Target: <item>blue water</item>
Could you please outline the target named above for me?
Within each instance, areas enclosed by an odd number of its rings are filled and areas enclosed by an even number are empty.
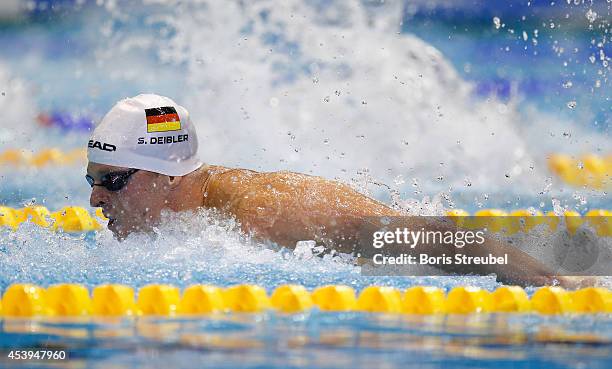
[[[260,7],[232,8],[209,2],[212,14],[183,3],[168,5],[121,1],[111,4],[35,1],[38,7],[0,25],[0,43],[13,46],[0,52],[1,103],[7,114],[0,133],[0,148],[25,147],[36,150],[53,145],[65,150],[82,146],[88,135],[64,122],[57,128],[42,128],[34,117],[41,111],[97,120],[120,98],[151,90],[184,101],[198,120],[203,150],[210,162],[267,170],[290,169],[344,180],[388,203],[398,191],[400,206],[416,214],[431,214],[451,205],[471,211],[484,208],[553,210],[553,198],[563,207],[583,212],[595,208],[612,208],[612,201],[606,191],[574,189],[549,178],[544,159],[549,152],[609,154],[610,97],[609,58],[610,3],[551,4],[547,2],[461,1],[449,6],[416,2],[356,5],[350,2],[293,1],[294,12],[263,1]],[[59,364],[7,361],[4,354],[13,347],[66,347],[71,359],[58,365],[94,367],[318,367],[606,368],[612,366],[612,320],[609,315],[551,317],[499,315],[445,319],[357,314],[324,314],[317,311],[293,317],[266,315],[230,316],[190,320],[146,320],[142,321],[2,323],[0,367],[48,367]],[[362,277],[358,268],[333,258],[304,260],[288,251],[275,251],[235,231],[233,224],[205,214],[197,219],[187,216],[161,226],[154,238],[136,235],[120,244],[106,231],[83,235],[58,234],[25,224],[16,232],[0,229],[0,291],[13,282],[31,282],[45,286],[61,282],[81,283],[91,288],[104,282],[123,283],[137,288],[149,283],[170,283],[183,288],[196,282],[226,286],[238,283],[257,283],[271,292],[280,283],[298,283],[310,288],[329,283],[346,284],[358,290],[372,283],[405,288],[415,285],[435,285],[448,290],[457,285],[475,285],[492,291],[500,285],[493,277]],[[0,203],[16,207],[35,202],[54,210],[66,205],[89,206],[83,165],[45,168],[0,168]],[[444,153],[426,150],[456,124],[469,131],[473,119],[494,122],[480,127],[468,144]],[[427,75],[430,65],[419,57],[428,44],[436,48],[459,77]],[[402,56],[413,54],[370,81],[367,74],[386,59],[376,59],[378,43]],[[495,134],[508,136],[503,148],[478,155],[480,147],[469,149]],[[402,125],[411,134],[401,140],[404,153],[390,143],[401,130],[380,134],[379,124]],[[414,76],[432,96],[410,95],[415,89],[390,91]],[[333,44],[354,32],[371,48],[364,54],[355,45]],[[507,158],[526,150],[533,158],[508,178],[514,163]],[[392,30],[379,32],[367,28],[378,20],[392,19]],[[317,16],[284,24],[286,14],[308,14],[313,7]],[[354,14],[364,7],[373,19],[362,21]],[[384,34],[405,36],[405,43],[386,40]],[[592,23],[584,16],[591,8],[599,15]],[[471,86],[467,98],[452,91]],[[284,96],[297,97],[285,107]],[[375,127],[359,125],[361,117]],[[428,144],[419,147],[420,132]],[[300,37],[310,33],[319,42]],[[439,75],[449,72],[442,64]]]
[[[438,7],[419,9],[404,20],[403,31],[414,33],[441,49],[453,62],[462,76],[477,83],[476,93],[481,96],[495,95],[504,98],[510,98],[512,94],[519,94],[525,97],[526,102],[550,113],[578,120],[589,111],[587,124],[599,131],[609,133],[611,114],[609,78],[603,78],[601,88],[594,87],[599,71],[606,71],[598,61],[600,49],[606,55],[610,55],[612,48],[606,34],[609,24],[610,8],[603,2],[566,2],[514,1],[508,2],[494,1],[488,2],[461,3],[456,7]],[[585,14],[592,9],[602,17],[590,23]],[[567,109],[567,101],[577,101],[577,110]],[[492,27],[494,17],[498,17],[502,26],[498,28]],[[590,57],[596,55],[594,63]],[[571,88],[566,83],[571,81]]]
[[[608,333],[598,341],[587,335],[600,328],[602,317],[553,318],[505,316],[432,318],[315,312],[311,314],[288,317],[265,315],[237,315],[229,317],[165,320],[143,319],[137,323],[126,320],[101,323],[67,322],[36,323],[37,334],[16,333],[24,326],[14,322],[4,322],[4,329],[13,331],[0,336],[3,351],[25,346],[30,347],[46,346],[67,350],[68,360],[43,363],[3,362],[4,367],[52,367],[64,365],[94,367],[155,367],[284,368],[391,367],[440,368],[449,366],[463,368],[535,368],[539,367],[560,368],[609,368],[610,322],[603,327]],[[583,343],[568,343],[569,336]]]

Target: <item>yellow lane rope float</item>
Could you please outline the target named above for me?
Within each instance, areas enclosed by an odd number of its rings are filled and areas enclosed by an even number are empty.
[[[12,229],[17,229],[23,222],[30,222],[42,227],[49,228],[55,230],[62,230],[65,232],[85,232],[98,230],[102,228],[98,220],[108,220],[102,213],[101,209],[97,208],[93,217],[86,208],[75,206],[66,206],[55,212],[51,212],[44,206],[37,205],[17,209],[0,205],[0,227],[8,227]]]
[[[612,154],[605,156],[601,156],[593,154],[586,154],[578,157],[562,154],[552,154],[547,159],[548,169],[564,182],[570,185],[578,187],[584,187],[604,190],[612,187]],[[70,165],[86,163],[87,153],[85,149],[79,148],[67,151],[51,147],[35,152],[31,150],[14,148],[0,152],[0,166],[21,167],[34,167],[38,168],[51,165]]]
[[[541,212],[522,209],[508,212],[497,209],[485,209],[477,211],[473,216],[463,210],[453,210],[447,211],[446,216],[452,217],[461,228],[486,228],[493,232],[504,232],[508,234],[514,234],[518,232],[527,232],[541,223],[547,224],[552,230],[556,230],[562,219],[571,234],[583,225],[587,224],[594,229],[599,236],[612,236],[612,211],[600,209],[592,209],[582,216],[574,211],[567,210],[560,216],[551,211],[545,214]],[[13,208],[5,206],[0,206],[0,227],[8,227],[16,230],[23,222],[30,222],[42,227],[69,232],[87,232],[101,229],[100,220],[107,221],[100,208],[95,208],[93,216],[87,209],[77,206],[66,206],[55,212],[51,212],[44,206],[37,205],[20,208]]]
[[[612,187],[612,154],[608,155],[604,157],[592,154],[587,154],[577,158],[568,155],[558,154],[554,154],[548,157],[548,166],[551,172],[553,173],[566,183],[578,187],[586,187],[598,189],[608,189]]]
[[[541,224],[546,224],[551,230],[556,231],[562,221],[569,233],[573,235],[581,226],[587,225],[595,231],[598,236],[607,237],[612,236],[612,211],[601,209],[593,209],[582,215],[575,211],[570,210],[566,210],[561,214],[550,211],[545,214],[540,211],[535,210],[521,209],[508,212],[498,209],[484,209],[477,211],[471,216],[467,211],[457,209],[446,211],[446,215],[452,218],[459,228],[474,229],[481,229],[485,228],[490,231],[495,233],[500,232],[510,235],[522,232],[528,232],[535,227]]]
[[[68,165],[83,164],[87,162],[87,151],[81,148],[65,151],[55,148],[48,148],[35,152],[23,149],[7,149],[0,153],[0,166],[21,167],[36,167],[38,168],[51,165]]]
[[[571,292],[560,287],[541,287],[530,298],[522,288],[517,286],[503,286],[492,292],[476,287],[455,287],[446,295],[442,289],[436,287],[418,286],[402,291],[394,287],[368,286],[357,295],[352,287],[340,285],[327,285],[316,288],[311,292],[301,285],[282,285],[277,287],[269,298],[264,288],[256,285],[244,284],[224,288],[208,285],[192,285],[181,293],[178,287],[170,285],[152,284],[141,287],[136,295],[134,288],[124,285],[108,284],[95,287],[91,295],[85,286],[77,284],[59,284],[44,288],[30,284],[12,284],[4,292],[0,309],[0,317],[69,316],[177,316],[231,312],[244,313],[256,313],[270,310],[285,314],[305,312],[313,308],[331,312],[364,312],[394,314],[417,314],[422,315],[504,313],[561,314],[612,313],[612,291],[605,288],[590,287]]]

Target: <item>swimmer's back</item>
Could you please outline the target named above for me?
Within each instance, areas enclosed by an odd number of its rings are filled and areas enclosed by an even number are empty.
[[[362,218],[370,216],[397,216],[399,213],[383,204],[356,191],[344,184],[319,177],[285,171],[262,173],[244,169],[233,169],[217,166],[210,166],[206,169],[209,173],[204,190],[204,206],[216,208],[230,213],[240,221],[245,231],[252,231],[285,246],[294,246],[296,241],[327,238],[333,238],[339,231],[356,232]]]

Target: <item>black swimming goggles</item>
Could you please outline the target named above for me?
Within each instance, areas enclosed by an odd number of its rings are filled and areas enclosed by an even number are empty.
[[[128,169],[130,170],[119,172],[111,172],[106,174],[101,177],[100,183],[96,183],[94,178],[88,174],[85,176],[87,181],[92,188],[95,186],[102,186],[108,190],[114,192],[120,190],[127,185],[130,177],[140,169]]]

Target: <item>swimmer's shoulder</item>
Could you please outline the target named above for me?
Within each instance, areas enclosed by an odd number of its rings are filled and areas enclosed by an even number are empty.
[[[361,213],[373,215],[401,215],[396,211],[378,201],[356,191],[346,184],[316,176],[288,171],[260,172],[239,168],[231,168],[220,166],[208,166],[205,170],[207,175],[203,191],[205,206],[221,208],[236,206],[245,198],[252,199],[256,198],[265,199],[273,195],[276,199],[284,197],[303,199],[305,203],[322,202],[326,203],[328,207],[338,208],[338,212],[352,207],[354,213]]]
[[[235,198],[248,189],[253,180],[259,173],[255,171],[241,168],[232,168],[215,165],[207,165],[201,169],[202,181],[203,186],[202,191],[205,205],[213,207],[221,207],[235,200]]]
[[[213,183],[229,182],[236,183],[242,182],[255,176],[259,174],[258,172],[251,170],[240,168],[233,168],[216,165],[206,165],[201,169],[203,172],[205,180],[206,181],[212,184]]]
[[[308,175],[287,171],[263,172],[240,168],[232,168],[215,165],[207,165],[200,169],[201,174],[202,192],[204,199],[204,205],[211,207],[224,207],[238,201],[243,197],[253,193],[263,195],[268,192],[289,192],[290,188],[304,187],[304,179],[309,178],[317,178]]]
[[[260,182],[265,182],[277,180],[283,180],[287,181],[292,179],[303,178],[320,178],[304,174],[288,171],[260,172],[248,169],[240,168],[233,168],[216,165],[207,165],[201,169],[204,173],[205,181],[213,185],[240,186],[248,184],[260,184]]]

